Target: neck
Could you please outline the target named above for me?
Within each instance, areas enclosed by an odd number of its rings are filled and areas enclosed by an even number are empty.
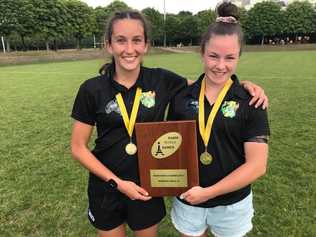
[[[206,76],[205,78],[205,95],[210,104],[214,104],[219,94],[225,85],[225,83],[220,84],[212,83]]]
[[[128,89],[132,87],[135,83],[138,78],[140,71],[140,67],[135,70],[131,71],[128,71],[120,69],[119,68],[118,71],[116,67],[116,71],[114,78],[114,80]]]

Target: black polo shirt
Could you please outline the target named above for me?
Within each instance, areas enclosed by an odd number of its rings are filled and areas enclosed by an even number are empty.
[[[136,122],[142,122],[163,121],[166,106],[175,95],[177,93],[187,85],[186,80],[178,75],[169,71],[158,68],[153,69],[151,68],[141,67],[140,74],[134,86],[128,89],[117,83],[113,78],[115,66],[111,65],[104,75],[93,78],[86,81],[81,85],[75,100],[71,116],[76,120],[96,127],[97,131],[97,138],[95,141],[95,146],[92,152],[102,163],[120,178],[133,181],[139,184],[137,155],[127,155],[124,148],[129,142],[129,136],[126,130],[115,96],[117,93],[121,93],[130,118],[131,112],[137,87],[142,88],[142,94]],[[103,185],[103,181],[96,176],[90,173],[90,182],[97,184]],[[133,131],[133,142],[136,143],[135,133]]]
[[[211,135],[207,149],[209,153],[213,155],[213,162],[209,165],[204,165],[199,161],[200,187],[207,187],[216,183],[243,164],[245,163],[244,143],[256,136],[265,135],[269,135],[269,128],[266,110],[258,109],[248,105],[251,98],[249,95],[239,83],[237,77],[233,76],[233,83],[225,97],[213,123]],[[204,77],[204,73],[195,83],[180,92],[171,103],[170,106],[168,120],[188,120],[193,119],[197,121],[198,147],[198,156],[205,151],[204,144],[199,132],[198,119],[198,105],[201,82]],[[250,192],[250,184],[240,190],[220,196],[198,205],[202,207],[212,207],[220,205],[228,205],[237,202],[247,196]],[[212,108],[207,99],[204,100],[205,114],[205,120],[206,122]]]

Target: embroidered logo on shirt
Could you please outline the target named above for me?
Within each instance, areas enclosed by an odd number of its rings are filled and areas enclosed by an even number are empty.
[[[155,106],[155,91],[149,91],[147,92],[143,92],[141,95],[140,102],[141,100],[142,105],[148,108],[153,108],[151,107]]]
[[[194,112],[198,112],[199,106],[199,104],[197,100],[189,100],[188,102],[187,100],[186,106],[189,110],[193,110]]]
[[[239,103],[238,103],[234,101],[225,101],[222,106],[221,108],[222,114],[223,112],[224,117],[234,118],[236,115],[236,111],[237,111],[239,107]]]
[[[121,114],[120,111],[118,104],[116,100],[117,99],[114,99],[109,102],[108,103],[105,108],[106,113],[109,114],[112,112],[117,112],[115,113]]]

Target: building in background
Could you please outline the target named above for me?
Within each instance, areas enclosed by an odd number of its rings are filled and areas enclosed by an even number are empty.
[[[266,0],[231,0],[231,2],[232,2],[239,7],[246,8],[244,9],[248,10],[254,6],[257,3],[265,1]],[[306,1],[306,0],[270,0],[278,3],[283,7],[285,7],[291,3],[295,1]],[[307,0],[309,2],[311,2],[316,8],[316,0]]]

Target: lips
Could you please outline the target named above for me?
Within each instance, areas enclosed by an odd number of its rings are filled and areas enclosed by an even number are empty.
[[[127,62],[130,63],[134,62],[137,58],[137,56],[123,56],[122,59]]]
[[[223,76],[227,73],[226,72],[222,72],[212,71],[214,75],[219,76]]]

